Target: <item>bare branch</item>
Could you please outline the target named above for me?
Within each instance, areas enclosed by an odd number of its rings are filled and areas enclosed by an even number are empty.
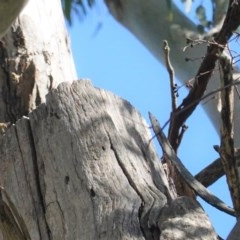
[[[172,116],[170,127],[172,130],[169,137],[170,144],[171,144],[174,150],[176,150],[178,146],[179,130],[186,120],[192,113],[195,109],[199,103],[205,91],[210,78],[214,70],[216,62],[219,56],[223,51],[223,46],[225,46],[232,35],[235,29],[239,26],[240,22],[240,0],[234,2],[230,0],[226,18],[223,25],[221,30],[214,40],[217,44],[210,45],[208,48],[207,53],[196,75],[194,84],[187,97],[183,101],[181,105],[177,108],[176,112]],[[175,114],[182,110],[187,107],[189,108],[180,114]],[[188,107],[189,104],[192,107]],[[196,102],[193,104],[191,103]]]
[[[171,95],[172,103],[172,109],[173,113],[177,108],[177,104],[176,91],[176,86],[174,78],[174,70],[171,64],[170,59],[170,49],[167,41],[165,39],[163,42],[163,47],[165,58],[165,62],[169,76],[170,80]]]
[[[175,152],[161,129],[159,123],[155,117],[150,113],[149,112],[149,116],[152,126],[153,126],[153,130],[157,137],[158,141],[161,146],[164,153],[169,159],[186,182],[196,193],[198,195],[202,198],[207,202],[213,206],[224,212],[225,212],[235,217],[235,213],[233,209],[228,206],[218,198],[215,196],[199,182],[195,179],[192,175],[185,167],[182,163],[180,159],[176,156]]]
[[[234,82],[223,87],[218,88],[206,94],[202,97],[201,96],[200,102],[206,99],[208,99],[207,102],[209,99],[209,98],[215,94],[216,94],[224,90],[224,89],[229,87],[230,86],[234,86],[236,90],[237,89],[236,86],[239,85],[240,85],[240,83],[239,79],[236,79]],[[196,100],[194,101],[184,108],[180,110],[175,112],[176,113],[171,113],[175,115],[174,116],[181,114],[185,111],[186,111],[190,108],[194,106],[194,104],[195,104],[200,100]],[[171,119],[168,119],[164,124],[162,128],[162,130],[164,130],[166,126],[170,123]]]
[[[218,180],[218,179],[224,175],[225,175],[225,173],[223,169],[222,163],[220,158],[218,158],[202,170],[197,174],[195,176],[196,179],[200,182],[206,187],[210,186],[212,184]],[[234,154],[237,167],[240,167],[240,150],[239,148],[235,148],[235,154]]]
[[[224,172],[220,158],[218,158],[202,170],[197,174],[195,176],[196,179],[200,182],[206,187],[210,186],[212,184],[225,174]]]

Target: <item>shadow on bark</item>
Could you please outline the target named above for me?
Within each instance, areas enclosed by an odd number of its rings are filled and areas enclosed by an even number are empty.
[[[163,239],[170,223],[182,229],[186,237],[194,231],[202,239],[216,239],[216,236],[207,217],[194,200],[194,206],[191,211],[186,207],[184,214],[174,210],[175,219],[186,219],[186,223],[193,221],[192,229],[186,228],[177,221],[168,223],[168,217],[175,202],[182,201],[182,206],[188,206],[190,200],[172,199],[166,196],[168,191],[168,185],[163,170],[152,143],[148,144],[151,137],[148,127],[138,112],[125,101],[108,92],[95,88],[87,80],[78,82],[61,84],[57,89],[48,94],[46,104],[41,105],[26,118],[22,118],[0,138],[0,170],[1,168],[0,183],[5,188],[19,212],[23,218],[32,239],[150,239]],[[184,239],[178,235],[174,235],[175,239]]]

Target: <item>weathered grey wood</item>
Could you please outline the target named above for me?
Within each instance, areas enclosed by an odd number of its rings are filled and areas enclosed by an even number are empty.
[[[225,212],[233,216],[236,216],[234,209],[228,206],[217,197],[213,194],[207,189],[199,182],[192,175],[183,164],[174,151],[171,146],[167,138],[164,134],[157,119],[150,113],[149,112],[150,121],[151,121],[154,133],[157,135],[157,139],[164,153],[169,160],[176,168],[179,173],[192,190],[203,199],[208,203],[220,210]]]
[[[46,104],[42,104],[29,115],[29,119],[24,117],[8,130],[5,135],[0,137],[0,183],[6,190],[25,221],[32,239],[155,239],[159,239],[162,226],[159,221],[163,207],[173,199],[168,191],[168,184],[152,143],[149,128],[138,112],[126,101],[106,91],[93,87],[89,81],[79,81],[72,84],[64,83],[47,95]],[[191,211],[191,217],[205,214],[198,211]],[[206,225],[210,233],[215,234],[210,224],[206,219]]]
[[[159,239],[163,227],[158,219],[162,220],[161,211],[168,203],[172,209],[171,200],[175,201],[173,195],[168,189],[168,185],[161,165],[150,141],[151,137],[148,127],[139,114],[129,103],[105,91],[93,88],[89,82],[83,81],[72,85],[65,83],[48,95],[46,104],[43,104],[27,118],[23,118],[10,128],[5,135],[0,137],[0,185],[3,186],[25,222],[32,239],[36,240],[59,239]],[[75,71],[61,9],[61,0],[29,0],[28,4],[20,16],[6,34],[0,44],[0,122],[8,121],[13,122],[32,111],[38,105],[45,102],[45,94],[56,87],[60,82],[76,79]],[[206,225],[210,233],[215,234],[208,221]],[[193,211],[193,215],[197,218],[199,211]],[[4,221],[0,206],[0,220]],[[8,235],[14,239],[14,231]],[[7,202],[5,197],[0,202]],[[179,223],[175,224],[176,229]]]
[[[35,152],[29,121],[28,119],[24,118],[19,120],[15,127],[14,125],[8,130],[6,135],[0,137],[0,168],[1,174],[0,179],[0,183],[6,190],[13,201],[15,203],[26,223],[32,239],[47,239],[46,227],[44,219],[42,203],[39,194],[40,193],[37,182],[38,181],[37,177],[36,158]],[[41,234],[42,238],[39,238]]]
[[[159,223],[159,227],[161,232],[160,240],[170,239],[175,240],[191,239],[192,240],[216,240],[218,239],[215,233],[212,231],[210,223],[206,215],[201,207],[197,202],[190,198],[186,197],[181,197],[176,199],[168,206],[164,207]]]

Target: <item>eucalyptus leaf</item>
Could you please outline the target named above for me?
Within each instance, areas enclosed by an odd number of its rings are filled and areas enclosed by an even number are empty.
[[[172,0],[166,0],[168,11],[168,20],[171,21],[173,20],[172,3]]]
[[[200,22],[201,23],[206,22],[206,11],[204,6],[203,5],[199,5],[196,9],[196,16]]]
[[[86,15],[87,11],[87,7],[91,8],[94,6],[95,2],[95,0],[61,0],[64,14],[66,19],[71,26],[72,22],[72,18],[71,18],[73,10],[78,16],[79,14],[80,18],[82,15]]]

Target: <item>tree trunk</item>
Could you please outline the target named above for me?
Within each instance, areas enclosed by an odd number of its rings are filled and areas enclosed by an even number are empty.
[[[0,138],[1,182],[19,213],[23,218],[32,239],[131,239],[217,239],[213,229],[203,210],[195,200],[185,197],[174,199],[168,186],[162,166],[155,152],[148,126],[137,111],[127,102],[106,91],[95,88],[87,81],[78,81],[71,85],[68,83],[62,84],[55,90],[48,94],[46,104],[42,104],[27,117],[21,119]]]
[[[45,102],[45,96],[51,89],[56,88],[58,84],[64,81],[72,81],[77,79],[70,48],[67,32],[65,28],[64,18],[62,12],[60,0],[30,0],[18,18],[3,38],[0,44],[0,98],[0,122],[9,122],[13,123],[22,116],[27,114],[41,103]]]

